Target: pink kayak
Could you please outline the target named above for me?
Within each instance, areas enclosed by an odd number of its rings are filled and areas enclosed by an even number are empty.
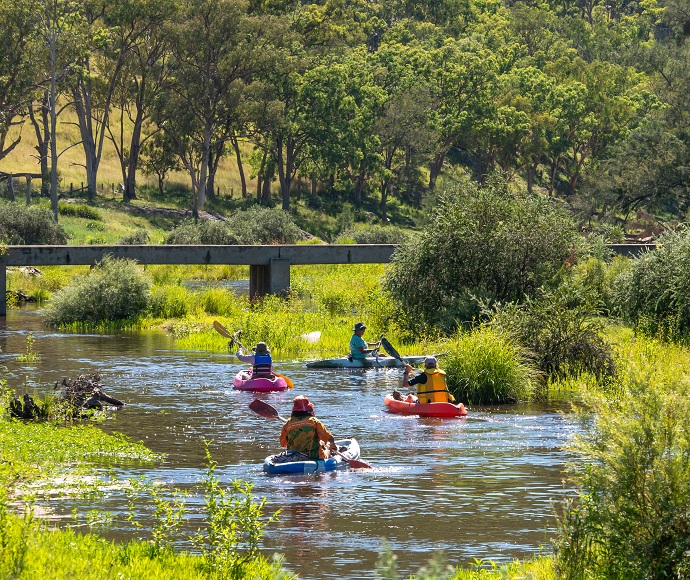
[[[433,403],[421,403],[395,399],[390,395],[385,395],[384,402],[389,412],[410,415],[417,415],[421,417],[452,417],[467,416],[467,411],[462,403],[456,404],[439,402]]]
[[[246,391],[263,392],[282,391],[286,390],[290,387],[285,377],[279,375],[275,375],[271,378],[263,377],[252,377],[253,371],[250,369],[239,371],[233,380],[233,388],[237,390]]]

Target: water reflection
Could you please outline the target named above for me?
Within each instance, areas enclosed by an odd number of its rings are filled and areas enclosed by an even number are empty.
[[[216,474],[227,484],[235,477],[253,481],[255,494],[267,497],[267,512],[280,511],[280,522],[269,527],[265,547],[284,554],[286,565],[304,578],[371,578],[383,537],[389,540],[402,571],[416,571],[435,550],[442,550],[451,564],[466,563],[476,556],[500,562],[537,553],[553,534],[552,504],[571,491],[562,487],[563,444],[577,428],[574,420],[549,408],[535,405],[496,409],[471,409],[468,419],[437,420],[391,415],[384,411],[383,395],[400,384],[400,369],[343,372],[305,368],[301,363],[280,362],[280,367],[297,385],[294,391],[262,396],[284,416],[290,413],[292,397],[304,393],[315,403],[317,414],[337,438],[357,437],[362,448],[362,459],[375,466],[374,470],[347,471],[310,476],[266,477],[260,468],[264,457],[277,451],[281,422],[254,415],[247,407],[253,395],[231,390],[232,377],[242,366],[231,354],[176,351],[170,337],[159,332],[76,335],[46,330],[35,310],[11,311],[0,331],[0,363],[11,369],[13,387],[40,391],[65,378],[99,369],[107,392],[127,402],[127,406],[102,428],[121,432],[168,456],[161,466],[120,466],[117,477],[147,476],[188,490],[202,480],[204,472],[204,439],[212,441],[212,456],[219,464]],[[102,508],[115,514],[125,511],[126,499],[115,490],[106,497],[81,508]],[[16,355],[25,351],[28,332],[35,334],[34,350],[43,357],[31,366],[16,362]],[[57,515],[70,513],[73,500],[50,506]],[[123,526],[107,533],[113,537],[125,537],[132,532]]]

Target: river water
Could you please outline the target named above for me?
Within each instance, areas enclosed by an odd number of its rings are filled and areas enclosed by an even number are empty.
[[[314,402],[317,415],[338,438],[356,437],[362,449],[362,458],[376,469],[332,472],[316,476],[265,476],[260,465],[266,456],[278,451],[279,422],[257,416],[248,409],[252,394],[232,390],[232,378],[243,366],[229,354],[176,350],[172,338],[161,332],[102,334],[66,334],[46,329],[36,309],[9,310],[6,321],[0,320],[0,362],[15,375],[9,383],[20,391],[46,393],[56,381],[99,370],[107,393],[128,403],[102,429],[121,432],[167,456],[161,464],[117,468],[118,478],[146,476],[185,489],[199,482],[205,473],[203,440],[213,440],[210,453],[218,463],[216,473],[225,485],[237,477],[252,482],[256,498],[267,497],[266,513],[280,510],[280,522],[269,525],[263,547],[284,556],[284,565],[304,578],[372,578],[384,538],[396,554],[401,572],[415,572],[440,550],[451,565],[470,564],[475,557],[500,563],[549,551],[555,528],[554,511],[572,491],[563,485],[564,444],[578,429],[575,419],[546,404],[520,405],[496,408],[470,408],[467,419],[424,419],[387,414],[382,396],[400,384],[401,370],[346,371],[307,369],[302,361],[278,361],[275,368],[293,379],[295,390],[261,396],[288,417],[293,396],[305,394]],[[122,516],[127,509],[124,497],[115,492],[84,505],[84,500],[59,500],[49,507],[56,516],[69,514],[72,509],[101,509]],[[25,352],[28,332],[34,332],[34,349],[42,358],[34,364],[17,363],[16,356]],[[104,533],[112,538],[126,538],[132,531],[119,524]]]

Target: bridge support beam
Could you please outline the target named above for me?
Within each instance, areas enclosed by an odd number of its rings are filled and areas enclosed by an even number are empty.
[[[287,259],[271,259],[268,265],[250,265],[250,283],[249,292],[250,298],[261,297],[267,294],[283,294],[289,291],[290,283],[290,261]]]
[[[0,257],[0,317],[5,317],[7,309],[7,295],[6,272],[6,261]]]

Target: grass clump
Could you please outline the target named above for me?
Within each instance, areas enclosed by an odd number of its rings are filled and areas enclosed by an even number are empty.
[[[149,233],[145,230],[141,229],[132,233],[124,235],[116,242],[120,245],[145,245],[149,243],[150,239]]]
[[[188,220],[179,225],[165,236],[163,242],[164,244],[179,245],[235,245],[240,243],[239,238],[230,230],[225,222],[213,220],[208,220],[190,221]]]
[[[340,233],[335,242],[341,244],[399,244],[405,242],[409,234],[402,229],[392,226],[371,225],[366,227],[362,226],[359,227],[353,226]]]
[[[54,326],[70,324],[94,324],[132,319],[142,314],[148,306],[150,294],[150,283],[134,261],[106,256],[98,265],[87,273],[73,279],[70,284],[56,293],[46,315],[47,322]]]
[[[58,209],[59,215],[66,216],[76,217],[100,222],[104,221],[103,217],[98,210],[84,203],[74,203],[58,202]]]
[[[536,381],[538,377],[525,350],[510,340],[488,328],[481,328],[469,333],[459,333],[444,345],[449,351],[440,361],[440,366],[446,371],[449,390],[459,401],[475,405],[516,402],[530,399],[534,393]]]
[[[690,356],[686,349],[639,337],[624,339],[616,351],[622,360],[617,385],[606,392],[596,389],[586,394],[587,413],[582,415],[583,434],[574,439],[569,449],[578,459],[569,466],[571,477],[579,490],[577,501],[567,504],[561,516],[559,536],[555,546],[556,564],[561,577],[570,579],[643,578],[687,578],[690,573],[690,523],[687,515],[690,511],[690,429]]]
[[[260,206],[253,206],[246,210],[239,211],[231,215],[226,222],[228,226],[238,239],[240,244],[292,244],[304,238],[304,234],[296,225],[288,213],[279,208],[268,208]]]
[[[28,206],[15,202],[11,202],[0,199],[0,240],[9,245],[31,245],[54,244],[66,244],[67,238],[64,229],[54,221],[52,215],[48,209],[34,206]]]

